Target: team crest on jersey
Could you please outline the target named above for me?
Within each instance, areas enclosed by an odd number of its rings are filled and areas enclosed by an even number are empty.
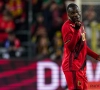
[[[85,33],[81,33],[82,37],[82,41],[85,41],[86,40]]]
[[[86,34],[84,27],[83,25],[81,33],[82,39],[82,41],[85,41],[86,39],[85,32]]]
[[[78,80],[78,81],[77,85],[80,86],[81,86],[81,81]]]

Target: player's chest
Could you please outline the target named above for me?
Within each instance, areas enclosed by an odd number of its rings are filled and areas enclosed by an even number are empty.
[[[82,26],[79,30],[78,34],[77,32],[78,38],[79,40],[81,36],[82,37],[82,41],[86,41],[86,33],[84,27]],[[70,29],[72,30],[72,34],[74,35],[75,30],[74,29]]]

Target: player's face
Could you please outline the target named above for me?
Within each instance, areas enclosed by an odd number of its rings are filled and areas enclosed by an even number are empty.
[[[69,8],[68,11],[68,15],[70,19],[74,22],[80,22],[81,20],[81,15],[78,7],[74,7],[76,8]]]

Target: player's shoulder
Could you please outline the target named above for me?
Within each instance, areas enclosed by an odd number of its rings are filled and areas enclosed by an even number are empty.
[[[69,20],[68,20],[64,22],[63,26],[68,26],[69,22]]]
[[[62,30],[63,29],[69,26],[69,20],[68,20],[64,22],[62,26]]]

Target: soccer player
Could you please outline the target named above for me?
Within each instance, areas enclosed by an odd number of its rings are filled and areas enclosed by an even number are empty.
[[[86,33],[84,29],[84,27],[81,21],[81,16],[79,8],[76,4],[71,3],[71,4],[68,5],[67,9],[68,17],[69,19],[63,24],[62,29],[62,34],[64,45],[64,52],[62,64],[62,69],[64,73],[68,87],[69,90],[87,90],[87,85],[88,87],[87,83],[86,70],[86,55],[88,55],[92,57],[97,60],[100,60],[100,55],[99,55],[94,52],[88,47],[86,43],[86,39],[85,37]]]

